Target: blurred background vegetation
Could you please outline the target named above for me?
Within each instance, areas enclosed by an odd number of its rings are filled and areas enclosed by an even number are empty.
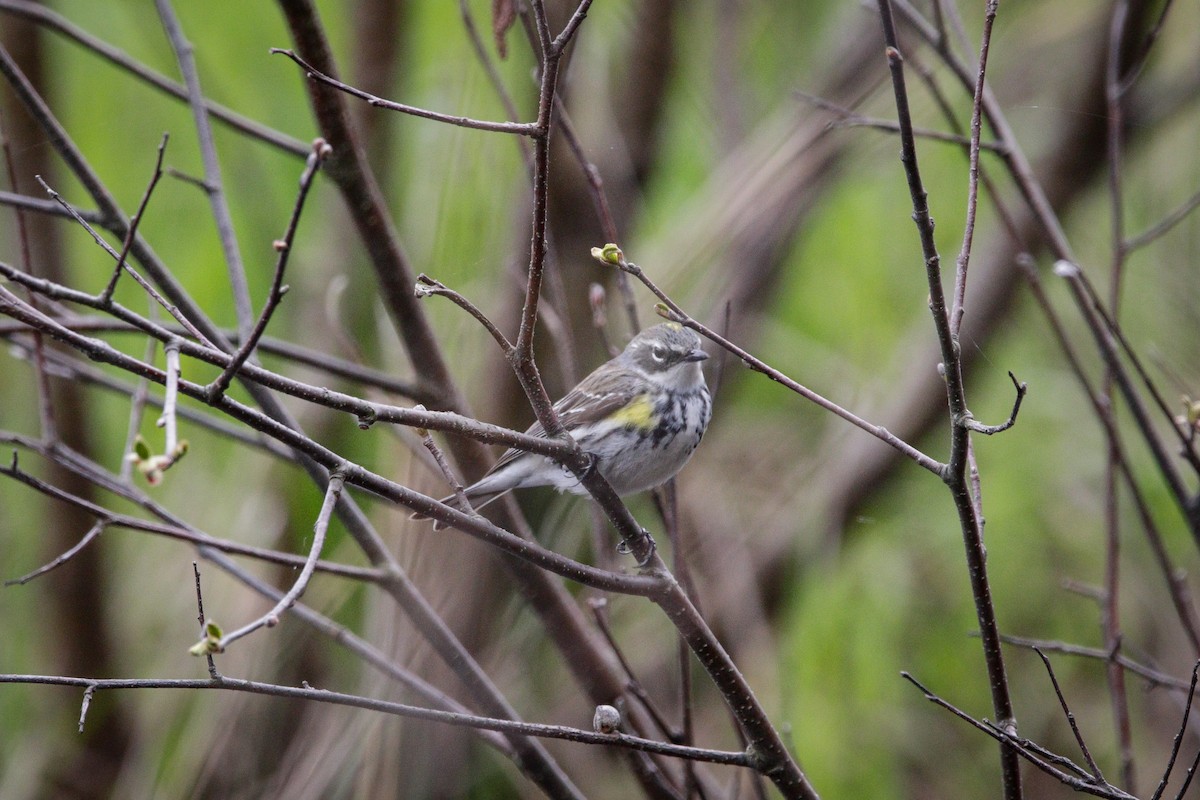
[[[874,4],[733,0],[595,0],[561,82],[570,123],[604,181],[623,249],[691,313],[807,386],[943,459],[948,437],[925,276],[894,133],[848,123],[810,94],[876,119],[895,118]],[[823,798],[961,798],[999,795],[994,744],[928,703],[899,676],[903,669],[977,717],[991,713],[956,513],[941,483],[869,437],[719,354],[709,362],[717,415],[703,446],[677,482],[682,523],[698,603],[779,725]],[[357,711],[232,694],[148,692],[99,694],[79,735],[79,691],[8,684],[0,688],[0,797],[526,797],[537,790],[468,734]],[[1018,234],[1006,229],[991,198],[982,200],[963,339],[971,409],[985,422],[1002,422],[1013,404],[1008,369],[1031,388],[1016,427],[977,441],[993,596],[1004,633],[1102,647],[1101,608],[1087,590],[1105,585],[1105,437],[1015,262],[1027,252],[1094,380],[1101,362],[997,158],[983,157]],[[0,672],[116,677],[204,677],[204,665],[186,652],[196,637],[191,547],[112,529],[72,562],[32,583],[0,589]],[[528,175],[515,137],[458,128],[351,104],[412,264],[469,297],[513,332],[529,242]],[[1053,202],[1084,270],[1103,288],[1115,256],[1101,76],[1115,4],[1075,0],[1001,3],[988,74],[993,90]],[[417,581],[527,719],[587,727],[592,708],[482,545],[409,521],[404,510],[366,500],[371,516]],[[202,173],[190,111],[0,1],[0,42],[21,58],[55,113],[128,212],[137,206],[165,131],[168,167],[190,177]],[[344,80],[404,103],[487,120],[506,113],[472,46],[457,3],[411,0],[318,2]],[[287,297],[270,334],[409,378],[412,370],[377,297],[373,274],[333,186],[319,178],[293,252]],[[1128,98],[1121,163],[1123,235],[1149,230],[1200,188],[1197,5],[1172,7]],[[161,503],[213,535],[303,554],[322,495],[294,466],[184,423],[192,451],[153,493]],[[267,49],[292,45],[274,4],[211,0],[177,6],[207,97],[303,142],[317,135],[300,69]],[[591,282],[608,288],[610,338],[629,337],[618,291],[587,251],[605,241],[582,172],[560,140],[553,158],[548,326],[541,373],[554,397],[605,358],[586,300]],[[1126,259],[1119,318],[1169,400],[1197,392],[1200,218],[1195,213]],[[303,163],[293,155],[217,126],[217,148],[256,307],[262,302]],[[1195,661],[1125,491],[1117,494],[1122,652],[1183,679]],[[222,255],[203,191],[169,175],[157,189],[140,230],[204,309],[226,328],[235,323]],[[224,674],[402,699],[403,694],[309,628],[286,621],[219,659]],[[434,298],[423,305],[476,416],[521,429],[533,418],[491,339],[458,308]],[[18,578],[73,545],[92,522],[12,481],[0,481],[0,578]],[[456,689],[392,604],[348,580],[319,577],[304,599],[452,691]],[[445,487],[402,435],[288,400],[314,437],[371,469],[438,497]],[[51,9],[172,79],[179,74],[158,18],[148,4],[59,0]],[[671,627],[644,601],[615,597],[608,605],[621,646],[648,688],[668,709],[677,703],[678,662]],[[109,469],[120,469],[129,397],[61,380],[55,388],[65,437]],[[1051,656],[1081,729],[1110,781],[1122,771],[1103,662]],[[947,276],[961,242],[968,173],[962,147],[925,139],[918,147]],[[1154,787],[1182,715],[1183,695],[1128,680],[1138,795]],[[1078,760],[1071,736],[1036,654],[1006,651],[1021,733]],[[543,544],[610,564],[612,543],[581,501],[533,491],[521,498]],[[88,201],[4,87],[0,97],[20,193],[41,196],[35,173],[84,208]],[[56,263],[69,284],[98,292],[111,262],[78,226],[56,219],[34,237],[35,264]],[[916,125],[949,129],[920,71],[927,70],[964,128],[971,98],[911,31],[904,32]],[[1194,573],[1198,549],[1139,441],[1128,438],[1128,454],[1177,567]],[[534,117],[533,59],[518,24],[500,61],[490,34],[490,4],[466,3],[522,119]],[[610,753],[553,741],[547,745],[590,797],[628,797],[633,782]],[[14,350],[0,361],[0,429],[38,435],[34,373]],[[265,611],[264,599],[202,561],[208,614],[231,626]],[[698,744],[736,749],[720,700],[696,671]],[[356,385],[265,355],[267,367],[352,393]],[[15,216],[0,212],[0,259],[20,263]],[[984,3],[959,3],[974,60]],[[335,526],[327,557],[362,564],[356,546]],[[1066,797],[1068,789],[1027,772],[1029,797]],[[67,479],[34,454],[22,452],[21,466],[56,483]],[[1163,5],[1132,3],[1147,36]],[[654,321],[652,296],[634,287],[642,324]],[[284,587],[289,571],[250,564],[259,575]],[[145,299],[126,281],[117,299],[138,310]],[[109,341],[140,356],[142,340],[113,334]],[[648,497],[630,501],[640,520],[656,520]],[[188,379],[211,379],[206,367],[185,362]],[[151,413],[141,432],[159,442]]]

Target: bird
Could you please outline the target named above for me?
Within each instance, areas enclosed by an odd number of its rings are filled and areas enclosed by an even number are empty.
[[[673,321],[647,328],[635,336],[622,352],[584,378],[552,406],[561,422],[584,453],[592,457],[594,466],[620,496],[632,495],[662,485],[679,472],[699,445],[712,415],[712,401],[700,363],[708,358],[697,333]],[[464,489],[466,499],[476,511],[515,489],[546,486],[581,495],[588,493],[574,473],[547,456],[509,448],[481,479]],[[528,435],[546,437],[543,426],[536,422],[525,431]],[[455,494],[439,501],[458,508]]]

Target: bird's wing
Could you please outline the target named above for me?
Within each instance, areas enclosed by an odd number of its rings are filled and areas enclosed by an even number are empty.
[[[554,408],[564,426],[569,429],[595,422],[608,416],[632,402],[638,393],[630,389],[621,389],[616,387],[637,385],[638,381],[624,379],[624,371],[609,370],[598,379],[596,371],[588,376],[567,394],[554,404]],[[488,472],[493,473],[512,461],[525,451],[509,448]],[[545,432],[540,422],[535,422],[524,433],[544,438]]]

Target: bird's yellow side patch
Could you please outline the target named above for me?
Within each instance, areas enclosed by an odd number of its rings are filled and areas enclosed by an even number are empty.
[[[638,429],[645,429],[653,426],[653,414],[654,406],[648,394],[643,394],[636,397],[626,405],[612,414],[610,418],[614,423]]]

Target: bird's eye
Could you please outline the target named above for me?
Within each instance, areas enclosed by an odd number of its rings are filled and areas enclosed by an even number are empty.
[[[666,360],[666,349],[657,345],[652,348],[651,353],[652,357],[655,361],[660,363]]]

